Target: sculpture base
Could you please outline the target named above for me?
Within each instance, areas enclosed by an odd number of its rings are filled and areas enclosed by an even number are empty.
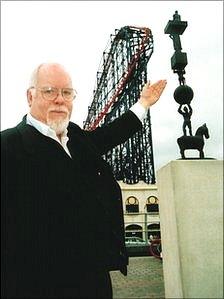
[[[187,157],[183,158],[176,159],[178,160],[218,160],[216,158],[204,157],[205,158],[195,157]]]
[[[223,298],[223,161],[210,159],[194,159],[173,161],[157,171],[157,178],[158,194],[160,202],[160,217],[163,263],[163,268],[166,298]]]

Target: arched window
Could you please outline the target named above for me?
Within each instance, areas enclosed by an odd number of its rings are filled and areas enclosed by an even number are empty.
[[[139,203],[137,199],[138,198],[133,197],[135,196],[131,196],[127,198],[126,203],[126,212],[129,213],[138,213],[139,211]]]
[[[136,224],[132,224],[127,226],[126,225],[125,232],[125,236],[128,237],[137,237],[142,238],[143,236],[143,231],[141,226]]]
[[[158,213],[159,211],[158,198],[155,196],[150,196],[147,200],[146,204],[147,212],[150,213]]]

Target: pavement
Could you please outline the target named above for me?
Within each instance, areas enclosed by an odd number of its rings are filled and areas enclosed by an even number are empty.
[[[142,257],[129,257],[128,275],[126,277],[118,271],[114,271],[110,272],[112,282],[113,292],[113,299],[121,298],[119,299],[148,298],[146,299],[155,298],[164,299],[165,297],[164,284],[163,275],[162,260],[156,258],[152,256],[146,256]]]

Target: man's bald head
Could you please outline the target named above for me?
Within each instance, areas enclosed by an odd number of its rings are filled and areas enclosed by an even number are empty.
[[[39,78],[40,77],[43,75],[46,75],[51,74],[56,72],[60,72],[67,76],[69,78],[71,86],[72,88],[72,80],[69,74],[63,65],[62,65],[58,63],[42,63],[34,70],[31,76],[30,81],[29,87],[33,87],[37,86]]]

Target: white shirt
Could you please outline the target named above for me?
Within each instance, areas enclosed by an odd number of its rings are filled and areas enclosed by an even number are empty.
[[[67,129],[62,133],[61,138],[61,142],[59,139],[56,134],[54,130],[44,123],[36,119],[29,113],[27,114],[26,123],[34,127],[41,133],[46,136],[51,138],[58,142],[63,148],[67,154],[71,157],[71,155],[68,149],[67,144],[67,143],[69,139],[67,135]],[[145,108],[138,102],[134,104],[130,109],[139,119],[142,123],[143,122],[147,114],[148,109]]]
[[[142,122],[142,124],[147,115],[147,113],[149,109],[150,108],[145,108],[143,105],[138,102],[136,102],[130,109],[139,119]]]
[[[53,139],[59,143],[70,157],[71,157],[71,155],[68,149],[67,144],[67,143],[69,139],[67,135],[67,129],[62,133],[61,138],[61,142],[57,136],[55,131],[47,125],[36,119],[29,113],[27,114],[26,123],[34,127],[41,133],[44,135]]]

